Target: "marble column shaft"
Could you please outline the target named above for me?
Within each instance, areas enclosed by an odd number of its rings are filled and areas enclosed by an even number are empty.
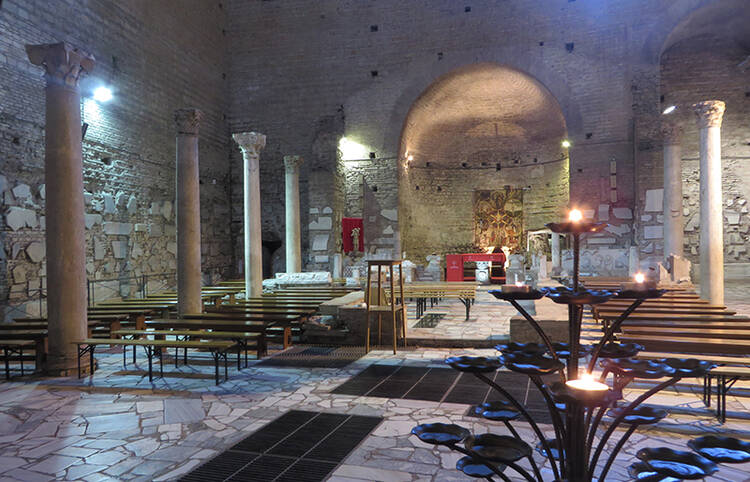
[[[722,199],[721,125],[725,106],[723,101],[713,100],[693,104],[700,133],[700,283],[701,297],[716,305],[724,305],[723,214]]]
[[[259,158],[261,149],[265,147],[266,139],[265,135],[253,132],[233,133],[233,138],[240,148],[243,154],[244,192],[244,260],[246,297],[257,297],[262,295],[262,245]]]
[[[556,233],[552,233],[551,240],[551,260],[553,269],[562,267],[561,259],[561,243],[560,234]]]
[[[199,184],[199,159],[198,138],[199,126],[203,115],[201,111],[196,109],[181,109],[174,112],[176,128],[176,195],[178,311],[180,315],[188,313],[202,313],[201,286],[202,282],[201,267],[200,191]]]
[[[286,273],[293,273],[302,272],[301,245],[300,208],[299,179],[300,166],[303,162],[303,158],[299,156],[284,156],[285,174],[285,209],[286,231]]]
[[[44,67],[46,80],[45,169],[46,197],[45,201],[48,343],[46,370],[51,375],[66,375],[75,373],[77,366],[77,347],[72,343],[87,338],[86,245],[82,164],[82,129],[78,81],[82,74],[92,71],[95,62],[93,56],[64,43],[37,45],[27,45],[26,50],[31,63]],[[81,364],[83,369],[88,371],[89,357],[83,357]]]
[[[663,183],[664,187],[663,202],[664,228],[664,259],[668,258],[671,254],[683,256],[684,234],[682,179],[681,150],[680,144],[682,131],[681,127],[675,121],[662,123],[663,153]]]

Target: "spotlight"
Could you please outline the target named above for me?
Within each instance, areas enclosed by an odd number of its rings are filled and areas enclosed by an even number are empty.
[[[95,101],[102,102],[107,102],[111,100],[113,96],[110,89],[106,87],[100,86],[95,89],[93,93],[93,97]]]
[[[561,144],[563,148],[569,148],[571,145],[570,141],[566,139],[564,140],[563,140]]]
[[[672,105],[663,110],[663,114],[666,115],[671,113],[675,111],[676,107],[675,105]]]

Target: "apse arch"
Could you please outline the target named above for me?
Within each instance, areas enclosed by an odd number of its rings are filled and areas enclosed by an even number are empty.
[[[501,191],[514,198],[523,230],[536,229],[556,218],[561,207],[567,205],[569,197],[568,152],[562,145],[568,134],[565,116],[557,99],[541,82],[525,72],[503,64],[483,62],[457,68],[435,79],[413,102],[403,122],[399,145],[399,206],[402,247],[409,257],[422,257],[434,252],[440,254],[486,249],[489,241],[482,228],[484,222],[475,211],[476,197],[492,192],[503,198]],[[523,190],[511,195],[509,190]]]

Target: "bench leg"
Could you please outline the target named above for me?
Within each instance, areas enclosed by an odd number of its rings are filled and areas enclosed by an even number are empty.
[[[267,344],[265,332],[261,332],[261,333],[258,339],[258,352],[257,359],[259,360],[267,355]]]
[[[283,348],[285,349],[291,346],[292,343],[291,328],[290,326],[285,326],[283,332]]]
[[[149,380],[151,383],[153,379],[152,370],[152,356],[153,354],[151,350],[151,347],[147,346],[144,345],[144,349],[146,353],[148,360],[148,366]]]
[[[470,302],[471,300],[467,298],[460,298],[461,302],[465,305],[466,316],[465,320],[467,321],[469,320],[470,312],[470,306],[471,306]]]
[[[218,351],[214,350],[211,352],[215,362],[215,384],[218,385],[219,383],[219,355]]]
[[[23,346],[19,347],[20,366],[21,376],[25,375],[24,374],[24,370],[23,351]]]
[[[163,378],[163,351],[161,347],[157,347],[156,350],[157,353],[159,358],[160,370],[160,377]]]
[[[90,376],[93,377],[93,376],[95,368],[94,354],[95,348],[92,344],[89,351],[90,357],[90,366],[89,368],[90,372]]]
[[[10,376],[9,357],[9,352],[7,347],[4,347],[3,351],[4,351],[5,372],[5,376],[6,380],[10,380]],[[79,379],[80,377],[80,367],[79,369]],[[80,361],[79,364],[80,366]]]

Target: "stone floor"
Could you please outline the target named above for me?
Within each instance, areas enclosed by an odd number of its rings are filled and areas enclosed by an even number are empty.
[[[335,395],[329,392],[373,362],[419,366],[444,366],[444,357],[455,354],[494,354],[492,349],[415,348],[393,355],[388,351],[374,351],[343,369],[252,367],[238,371],[230,366],[230,381],[214,386],[212,365],[198,362],[180,368],[178,377],[173,366],[165,365],[165,378],[149,382],[144,370],[145,358],[139,354],[138,365],[122,369],[122,354],[116,350],[96,355],[100,367],[93,378],[27,378],[0,383],[0,480],[170,480],[178,478],[286,411],[294,409],[381,416],[387,419],[348,456],[329,478],[333,481],[436,481],[469,480],[454,469],[458,454],[424,445],[408,432],[418,423],[440,421],[458,423],[477,433],[507,431],[501,424],[465,416],[468,405],[397,399]],[[651,402],[668,409],[671,415],[659,424],[639,429],[625,446],[606,480],[629,480],[626,471],[640,447],[667,446],[685,450],[688,439],[708,433],[727,433],[750,441],[750,388],[746,385],[733,392],[728,400],[729,420],[722,427],[699,399],[700,386],[688,379],[673,390],[656,395]],[[513,312],[480,295],[472,312],[477,325],[506,323]],[[750,481],[750,464],[732,466],[724,464],[711,480]],[[744,285],[727,284],[727,304],[742,313],[750,313]],[[463,319],[463,305],[456,303],[439,306]],[[534,445],[533,433],[526,424],[516,425],[524,438]],[[639,395],[646,386],[637,386],[626,392],[629,400]],[[544,479],[553,478],[548,466],[543,467]],[[547,435],[552,435],[551,426],[542,426]],[[536,460],[543,465],[543,457],[535,453]],[[618,437],[607,445],[611,450]]]

